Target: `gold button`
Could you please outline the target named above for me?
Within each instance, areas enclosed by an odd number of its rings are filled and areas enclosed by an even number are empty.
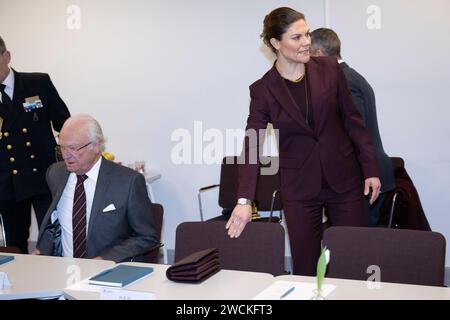
[[[35,155],[31,154],[33,155],[30,155],[31,160],[32,159],[35,159]]]
[[[12,145],[8,145],[6,146],[7,150],[11,150],[12,149]]]
[[[29,147],[31,146],[31,142],[27,141],[29,142],[26,142],[26,146]]]
[[[4,132],[4,136],[7,137],[9,136],[9,132]]]
[[[10,157],[10,162],[15,162],[15,158],[14,157]]]
[[[18,170],[15,170],[15,169],[11,172],[15,175],[19,174],[18,173]]]
[[[22,131],[23,133],[27,133],[27,128],[23,128]]]
[[[33,168],[32,170],[33,172],[37,172],[38,171],[37,168]]]

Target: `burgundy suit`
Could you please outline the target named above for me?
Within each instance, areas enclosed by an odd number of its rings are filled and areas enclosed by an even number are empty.
[[[313,129],[306,123],[283,79],[274,66],[259,80],[250,86],[251,101],[247,129],[265,129],[268,122],[272,122],[274,128],[279,130],[279,148],[281,183],[281,190],[288,227],[292,254],[294,261],[294,272],[308,274],[316,263],[320,247],[321,231],[321,207],[326,206],[333,225],[363,225],[363,183],[365,178],[380,176],[370,136],[365,128],[362,118],[354,104],[344,75],[335,58],[327,57],[312,57],[306,65],[306,74],[310,95],[310,110],[313,114],[314,124]],[[238,197],[254,199],[259,166],[249,163],[240,166]],[[262,145],[262,141],[256,144],[249,143],[245,140],[244,150],[247,154]],[[347,202],[355,200],[355,191],[361,202],[361,212],[350,212],[359,208],[360,204],[347,206]],[[299,264],[305,264],[305,260],[310,260],[306,269],[299,268]],[[328,200],[332,203],[330,212]],[[350,199],[340,199],[341,195]],[[298,237],[298,233],[308,235]]]

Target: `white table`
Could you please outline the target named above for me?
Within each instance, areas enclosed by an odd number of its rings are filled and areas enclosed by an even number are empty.
[[[134,263],[124,263],[131,265],[152,266],[155,271],[149,276],[127,287],[126,290],[133,290],[138,291],[151,292],[155,294],[157,300],[242,300],[251,299],[258,293],[272,283],[274,278],[271,274],[263,273],[226,270],[222,270],[212,276],[199,284],[181,283],[171,281],[166,278],[166,270],[170,265]],[[64,294],[66,298],[71,299],[94,300],[99,298],[99,293],[82,291],[68,290],[64,290]]]
[[[39,298],[49,298],[61,296],[65,287],[75,282],[99,272],[104,269],[111,267],[115,265],[114,261],[103,260],[81,259],[58,257],[42,256],[18,254],[13,254],[16,260],[0,266],[0,271],[6,273],[13,287],[5,289],[0,289],[0,300]],[[8,253],[1,253],[5,255],[12,255]]]
[[[380,288],[369,288],[375,283],[371,282],[369,284],[365,281],[329,278],[325,278],[323,283],[335,285],[337,287],[324,299],[329,300],[431,300],[450,300],[450,288],[429,286],[401,284],[394,283],[380,282]],[[316,277],[286,275],[276,277],[275,280],[301,282],[311,282],[316,283]]]

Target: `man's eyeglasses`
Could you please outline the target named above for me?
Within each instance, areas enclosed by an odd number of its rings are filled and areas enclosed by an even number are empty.
[[[66,146],[68,147],[57,145],[55,148],[55,152],[57,161],[61,161],[62,159],[62,154],[63,152],[67,152],[71,154],[73,154],[81,150],[89,145],[93,143],[93,141],[91,141],[80,147]]]

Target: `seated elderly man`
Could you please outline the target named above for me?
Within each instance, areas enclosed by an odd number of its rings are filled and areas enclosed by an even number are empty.
[[[130,169],[105,159],[101,155],[104,150],[104,139],[101,127],[95,119],[88,115],[78,115],[70,118],[65,122],[59,136],[60,145],[64,162],[58,162],[49,167],[46,178],[53,197],[52,203],[44,218],[39,233],[36,254],[53,255],[68,257],[106,259],[116,261],[138,260],[141,255],[157,244],[151,205],[143,175]]]

